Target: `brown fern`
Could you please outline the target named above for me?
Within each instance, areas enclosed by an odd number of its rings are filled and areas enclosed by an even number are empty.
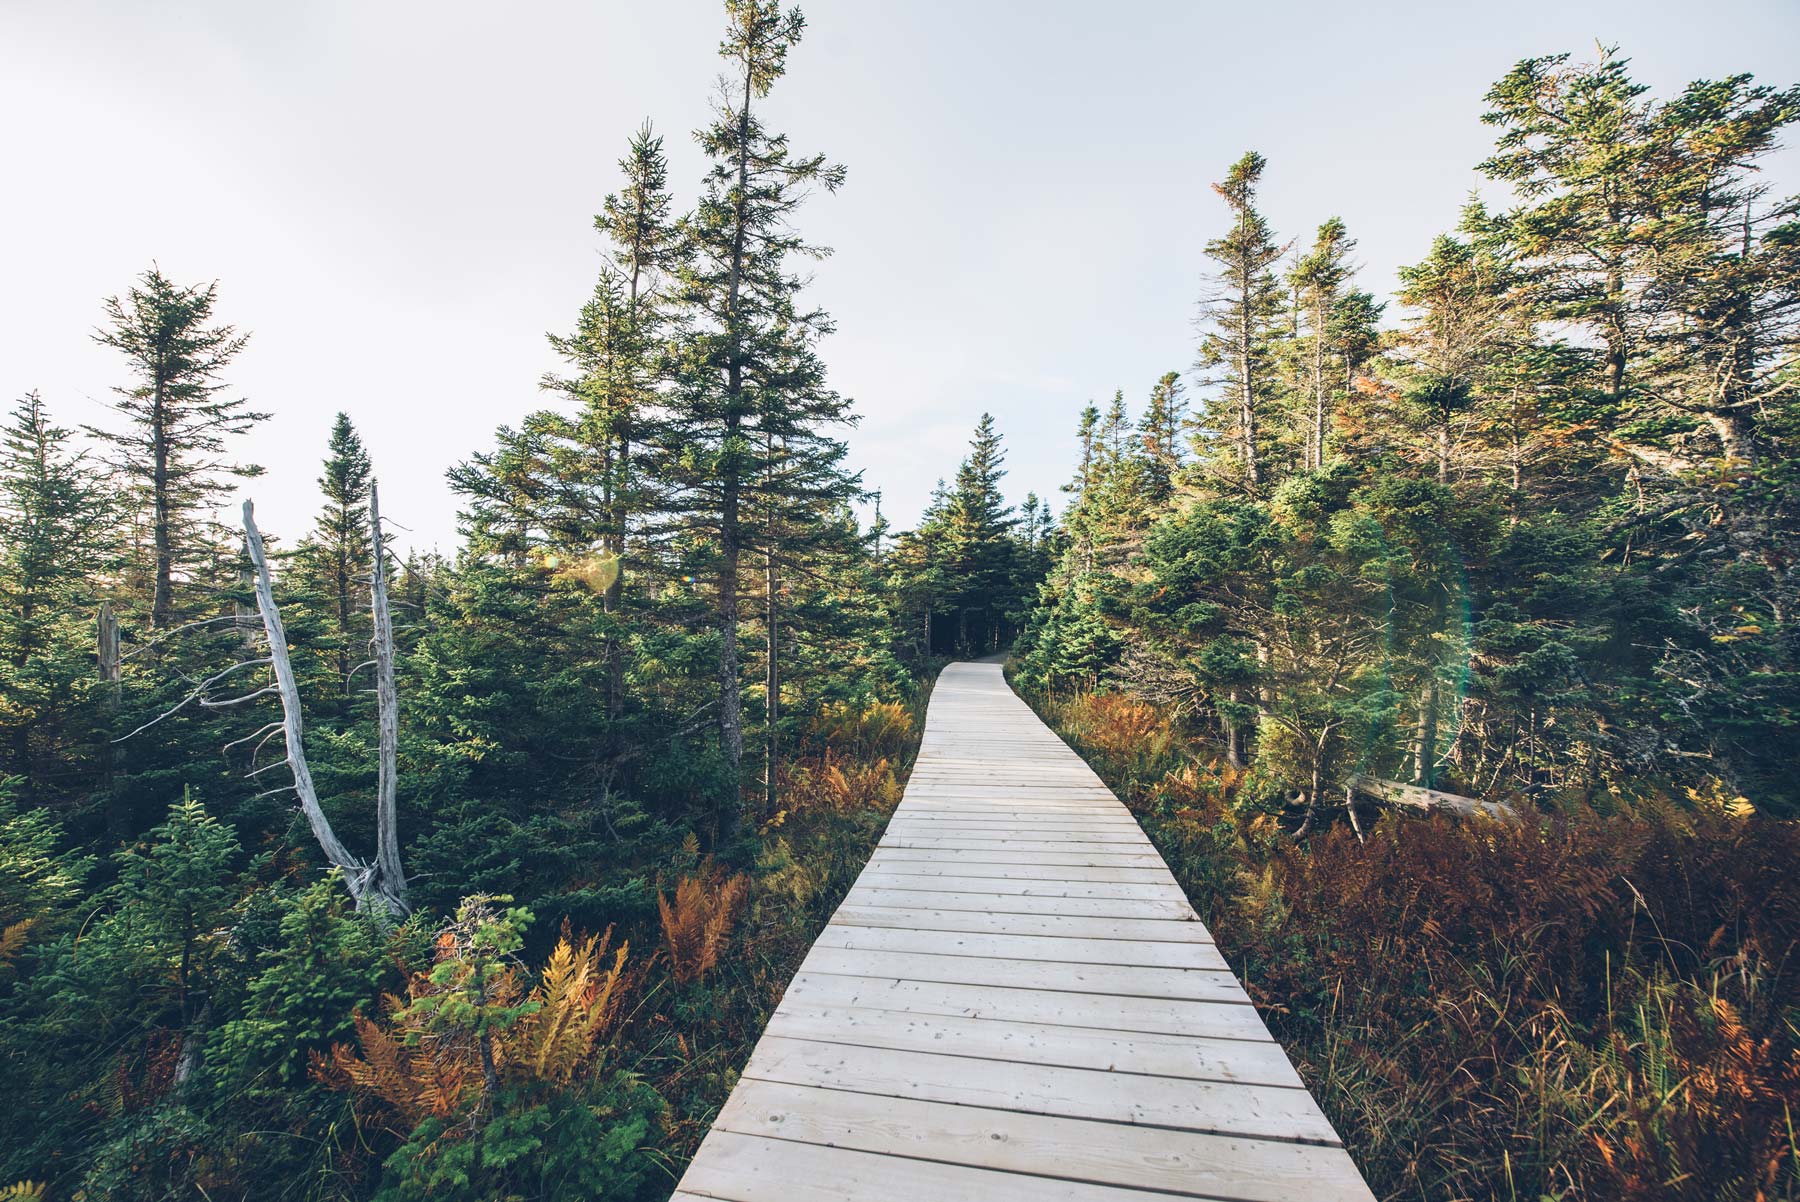
[[[735,919],[737,909],[747,894],[747,880],[741,873],[710,886],[704,874],[683,878],[677,885],[673,901],[665,895],[658,895],[659,912],[672,974],[678,983],[687,984],[698,980],[717,964]]]

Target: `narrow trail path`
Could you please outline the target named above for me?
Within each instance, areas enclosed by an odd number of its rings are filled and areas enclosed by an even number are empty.
[[[1098,777],[1011,692],[997,663],[958,663],[943,670],[931,700],[922,747],[903,799],[870,862],[805,959],[674,1197],[739,1202],[1096,1202],[1178,1198],[1371,1202],[1373,1196],[1140,827]]]

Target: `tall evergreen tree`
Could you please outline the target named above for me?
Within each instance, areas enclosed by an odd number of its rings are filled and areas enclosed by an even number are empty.
[[[1176,480],[1182,466],[1181,439],[1186,417],[1184,391],[1179,373],[1169,372],[1162,376],[1152,390],[1149,401],[1139,424],[1145,468],[1144,487],[1146,498],[1153,505],[1165,505],[1172,497]]]
[[[1304,320],[1310,418],[1307,424],[1305,468],[1317,471],[1325,462],[1326,439],[1332,414],[1332,397],[1337,374],[1328,367],[1328,357],[1333,347],[1333,324],[1344,287],[1353,272],[1349,259],[1355,245],[1341,219],[1333,217],[1320,226],[1312,248],[1299,259],[1291,276],[1296,299],[1296,316]]]
[[[953,601],[956,618],[956,643],[959,650],[981,654],[996,650],[1010,634],[1005,618],[1016,573],[1016,545],[1011,535],[1018,521],[1000,489],[1006,455],[992,415],[984,412],[971,439],[969,453],[958,469],[945,512],[944,556],[957,586]]]
[[[804,17],[772,0],[726,0],[728,28],[719,53],[730,64],[712,122],[696,136],[711,163],[696,212],[687,222],[677,294],[683,312],[663,437],[679,525],[709,538],[718,641],[718,730],[731,785],[717,824],[722,834],[732,834],[738,821],[744,734],[739,638],[743,564],[759,543],[760,492],[779,479],[790,497],[819,499],[849,491],[838,465],[844,449],[826,430],[850,420],[848,403],[829,388],[815,344],[831,327],[826,314],[801,307],[802,278],[794,273],[794,261],[825,254],[798,234],[792,220],[814,185],[835,192],[845,173],[820,155],[794,156],[785,135],[768,130],[757,107],[785,71],[787,56],[804,32]]]
[[[110,499],[95,485],[92,463],[69,447],[71,432],[53,423],[37,392],[20,400],[0,437],[0,736],[1,774],[18,776],[29,798],[40,801],[56,792],[80,757],[85,735],[73,718],[96,683],[88,655],[93,629],[93,586],[110,568]]]
[[[1256,208],[1256,192],[1267,162],[1261,155],[1251,151],[1231,166],[1224,180],[1212,186],[1228,207],[1232,225],[1226,234],[1207,243],[1206,254],[1216,264],[1210,287],[1201,302],[1202,339],[1198,358],[1207,383],[1221,390],[1211,403],[1205,424],[1214,439],[1226,440],[1236,458],[1235,483],[1254,494],[1267,474],[1259,441],[1259,422],[1272,397],[1272,382],[1269,363],[1275,323],[1282,305],[1282,291],[1273,269],[1287,247],[1277,244],[1266,220]],[[1217,459],[1218,446],[1207,446],[1208,457]],[[1215,463],[1212,470],[1222,476],[1226,473]]]
[[[244,399],[224,397],[220,375],[244,348],[248,338],[226,324],[211,325],[218,285],[179,286],[153,266],[126,295],[105,301],[107,324],[95,333],[95,341],[122,352],[136,383],[118,389],[113,408],[128,421],[124,431],[88,430],[114,451],[113,466],[131,486],[149,529],[150,588],[149,621],[152,628],[167,628],[176,617],[175,578],[206,553],[208,514],[238,480],[260,474],[260,467],[229,462],[226,438],[245,433],[269,415],[249,409]]]
[[[546,375],[543,384],[577,402],[577,414],[558,423],[559,465],[568,515],[562,553],[591,559],[607,621],[602,643],[608,681],[605,705],[615,744],[625,701],[625,624],[623,607],[629,540],[642,531],[642,513],[655,504],[653,476],[638,463],[657,402],[661,349],[670,322],[670,285],[682,248],[673,220],[663,141],[646,121],[633,135],[619,167],[623,180],[620,190],[607,196],[593,223],[608,243],[606,263],[572,336],[551,335],[550,342],[572,370],[571,376]],[[636,554],[637,567],[649,567],[650,558]]]
[[[325,502],[316,520],[306,555],[326,598],[331,623],[330,644],[341,691],[348,696],[357,659],[352,652],[367,625],[367,581],[370,570],[369,510],[371,463],[359,436],[346,413],[337,413],[329,436],[328,455],[318,482]]]

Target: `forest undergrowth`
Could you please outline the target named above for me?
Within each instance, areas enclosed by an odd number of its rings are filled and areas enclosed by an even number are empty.
[[[1800,830],[1756,813],[1741,799],[1693,792],[1674,796],[1647,782],[1638,794],[1548,806],[1517,824],[1388,813],[1365,825],[1365,838],[1340,821],[1298,843],[1280,816],[1241,793],[1242,773],[1154,706],[1116,693],[1029,697],[1042,716],[1085,757],[1138,817],[1381,1199],[1500,1199],[1767,1200],[1800,1198],[1800,1157],[1791,1102],[1800,1092]]]

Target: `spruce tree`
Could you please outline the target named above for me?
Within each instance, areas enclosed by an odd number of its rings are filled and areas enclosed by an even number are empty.
[[[64,786],[89,732],[80,729],[74,718],[96,682],[89,658],[93,633],[93,586],[111,567],[111,500],[94,484],[94,465],[69,446],[71,431],[55,425],[35,391],[20,400],[0,438],[0,636],[0,753],[5,756],[0,774],[16,777],[32,799],[40,801]]]
[[[330,642],[341,692],[348,696],[356,659],[352,651],[367,625],[367,580],[370,570],[369,506],[371,467],[368,455],[347,414],[339,412],[333,421],[323,473],[317,481],[326,502],[316,520],[307,558],[325,594],[331,622]]]
[[[1145,466],[1143,480],[1146,499],[1154,506],[1165,505],[1173,495],[1174,484],[1181,468],[1181,436],[1185,420],[1184,390],[1179,373],[1169,372],[1162,376],[1152,390],[1149,401],[1139,424]]]
[[[248,342],[229,324],[211,324],[218,285],[177,286],[153,266],[126,295],[105,301],[107,324],[94,334],[96,341],[123,353],[136,383],[118,389],[114,409],[128,421],[124,431],[88,430],[113,450],[113,464],[143,509],[150,536],[150,627],[167,628],[179,613],[174,591],[177,577],[204,557],[208,548],[208,515],[238,479],[260,475],[260,467],[230,463],[226,457],[228,437],[245,433],[269,415],[251,410],[244,399],[224,397],[220,376]]]
[[[1016,545],[1011,534],[1018,522],[999,485],[1005,474],[1003,445],[992,415],[984,412],[971,439],[969,453],[958,469],[945,513],[944,556],[956,585],[957,649],[980,654],[997,650],[1009,633],[1004,616],[1010,610],[1009,597],[1016,585]]]
[[[1316,471],[1324,465],[1326,438],[1332,413],[1332,395],[1336,373],[1328,369],[1328,355],[1333,343],[1333,322],[1344,286],[1352,273],[1349,257],[1355,246],[1340,218],[1333,217],[1319,227],[1313,246],[1298,262],[1292,274],[1297,316],[1304,319],[1310,416],[1307,426],[1305,468]]]
[[[1219,387],[1204,425],[1214,439],[1226,441],[1237,459],[1234,484],[1251,493],[1259,491],[1267,473],[1259,443],[1259,424],[1273,394],[1270,360],[1276,322],[1282,306],[1282,291],[1272,268],[1287,248],[1276,243],[1267,221],[1256,208],[1256,191],[1267,163],[1259,153],[1248,152],[1212,188],[1226,202],[1232,220],[1228,233],[1207,243],[1206,254],[1216,265],[1209,290],[1201,300],[1202,339],[1198,358],[1207,384]],[[1231,477],[1214,465],[1215,475]],[[1220,448],[1207,446],[1213,456]]]
[[[718,642],[718,730],[730,785],[717,824],[722,836],[734,833],[739,816],[744,731],[739,639],[743,564],[771,529],[760,515],[762,492],[778,480],[792,497],[816,499],[846,491],[838,466],[843,448],[826,430],[851,419],[847,402],[828,387],[815,344],[831,327],[826,314],[803,307],[796,261],[826,253],[803,240],[792,220],[813,186],[835,191],[845,174],[820,155],[796,156],[784,135],[767,129],[757,106],[785,71],[787,56],[804,32],[804,18],[773,0],[726,0],[727,34],[719,49],[729,66],[713,122],[696,136],[711,164],[695,214],[684,224],[685,239],[676,292],[684,325],[676,346],[663,440],[676,525],[709,538]]]

